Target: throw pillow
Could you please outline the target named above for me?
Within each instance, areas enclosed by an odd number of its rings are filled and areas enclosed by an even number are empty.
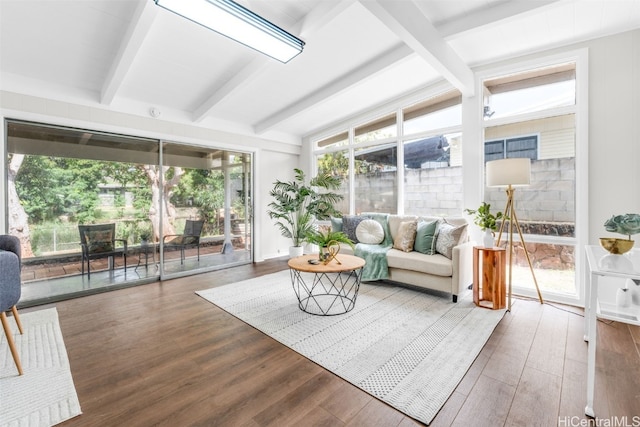
[[[89,253],[96,253],[109,252],[113,251],[113,238],[112,234],[110,230],[103,230],[99,231],[95,230],[96,231],[85,231],[85,238],[87,242],[88,250]]]
[[[401,222],[399,227],[398,232],[394,240],[393,248],[406,252],[410,252],[413,250],[416,234],[417,225],[417,221],[405,221]]]
[[[356,236],[359,242],[361,243],[377,245],[383,242],[385,236],[384,231],[381,224],[377,221],[372,219],[366,219],[359,223],[356,229]]]
[[[438,226],[438,221],[436,220],[431,222],[421,221],[417,224],[416,236],[414,246],[415,251],[425,254],[432,255],[436,253],[435,246],[437,240]]]
[[[436,252],[441,254],[450,259],[452,258],[452,252],[453,248],[462,242],[464,236],[466,236],[466,231],[467,225],[454,226],[445,221],[440,223],[436,242]]]
[[[330,218],[331,224],[331,230],[336,232],[340,232],[343,231],[343,219],[341,218],[336,217],[332,217]]]
[[[346,234],[349,239],[356,244],[359,242],[357,238],[356,231],[358,225],[363,221],[368,218],[367,217],[352,215],[346,215],[342,217],[343,227],[342,232]]]

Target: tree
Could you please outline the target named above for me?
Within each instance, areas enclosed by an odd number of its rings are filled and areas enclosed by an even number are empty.
[[[184,174],[184,170],[180,167],[173,167],[165,166],[159,167],[155,165],[144,165],[143,168],[147,175],[151,190],[151,204],[149,210],[149,218],[151,222],[153,230],[153,236],[156,241],[161,240],[160,231],[160,212],[157,210],[160,205],[160,196],[162,195],[165,202],[162,206],[163,212],[163,216],[162,229],[165,234],[175,234],[175,228],[173,224],[176,213],[174,205],[171,201],[171,197],[174,189],[179,183],[181,178]],[[163,186],[160,185],[160,177],[162,173],[164,175]]]
[[[19,237],[21,245],[22,257],[33,257],[28,220],[28,216],[24,208],[21,203],[16,187],[16,178],[25,157],[25,154],[13,154],[10,159],[8,172],[9,226],[9,234]]]

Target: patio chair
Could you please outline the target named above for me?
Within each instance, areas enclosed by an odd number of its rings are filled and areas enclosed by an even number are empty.
[[[82,274],[84,275],[86,261],[88,279],[90,279],[90,260],[93,259],[109,257],[109,269],[114,269],[113,255],[122,255],[124,260],[124,269],[126,273],[127,261],[127,241],[123,239],[115,239],[115,223],[110,224],[84,225],[78,225],[81,242],[82,252]],[[120,247],[115,244],[120,242]]]
[[[183,234],[165,235],[163,238],[163,244],[164,248],[178,248],[181,252],[181,264],[184,264],[185,254],[185,249],[191,247],[197,247],[197,258],[199,262],[199,256],[200,238],[204,224],[204,220],[186,220],[184,228]]]
[[[0,318],[9,346],[15,364],[18,371],[19,375],[23,374],[21,363],[11,330],[9,326],[7,317],[5,312],[11,309],[20,334],[23,334],[23,329],[16,306],[21,296],[21,251],[20,242],[17,237],[8,235],[0,235],[0,270],[2,273],[0,276]]]

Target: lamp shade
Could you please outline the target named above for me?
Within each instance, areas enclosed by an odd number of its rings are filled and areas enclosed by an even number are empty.
[[[503,186],[525,186],[530,184],[531,166],[531,162],[529,158],[508,158],[486,162],[486,185],[490,187]]]

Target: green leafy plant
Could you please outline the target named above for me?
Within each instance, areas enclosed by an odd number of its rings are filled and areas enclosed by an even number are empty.
[[[341,179],[326,173],[322,173],[311,179],[307,184],[304,172],[296,167],[294,180],[286,182],[277,180],[269,195],[275,199],[267,206],[271,208],[267,212],[271,219],[275,219],[282,236],[292,239],[293,246],[299,246],[305,241],[307,236],[313,229],[314,220],[325,220],[333,216],[340,216],[339,212],[334,208],[334,204],[341,200],[344,196],[330,191],[340,188]]]
[[[608,219],[604,224],[606,231],[611,232],[627,235],[629,240],[631,239],[631,235],[640,233],[640,214],[627,214],[623,215],[615,215]]]
[[[469,209],[465,209],[465,212],[470,215],[475,215],[474,223],[480,227],[483,231],[489,229],[487,230],[495,231],[497,228],[497,222],[500,220],[508,220],[508,217],[504,216],[502,212],[499,212],[495,215],[490,212],[491,205],[485,202],[483,202],[480,207],[476,210]]]
[[[152,235],[152,231],[151,226],[144,224],[139,230],[139,235],[141,240],[144,241],[148,241],[150,240]]]
[[[325,231],[319,230],[313,230],[308,233],[306,237],[306,241],[310,243],[315,244],[322,248],[330,246],[334,242],[339,243],[343,243],[348,244],[351,248],[355,247],[353,243],[345,233],[338,231],[333,231],[329,229]]]

